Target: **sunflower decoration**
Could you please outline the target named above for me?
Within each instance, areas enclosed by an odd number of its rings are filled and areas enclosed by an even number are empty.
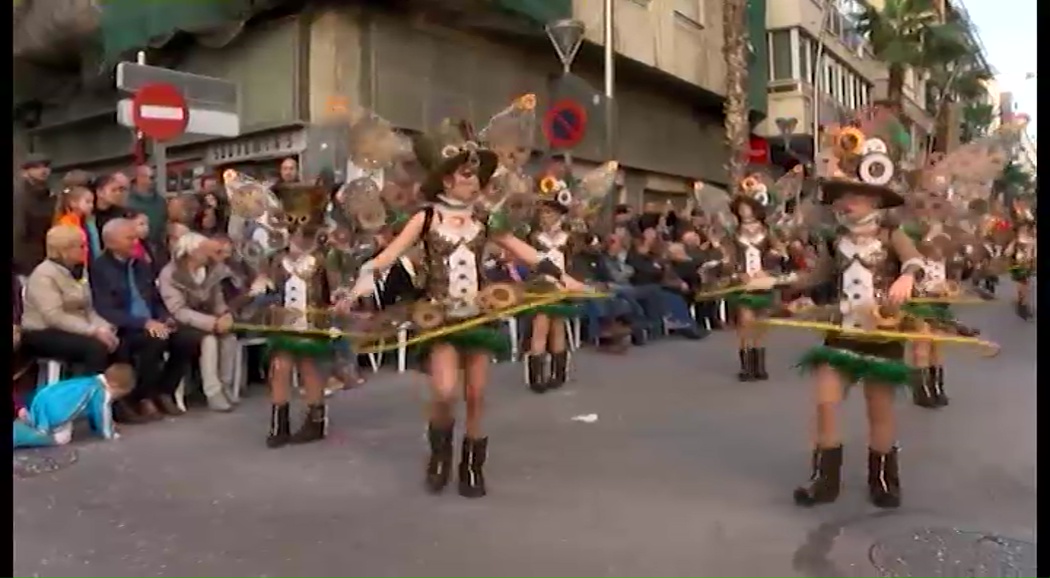
[[[568,184],[563,180],[552,174],[547,174],[539,179],[537,185],[537,198],[541,205],[558,212],[563,215],[568,213],[574,202],[574,196]]]

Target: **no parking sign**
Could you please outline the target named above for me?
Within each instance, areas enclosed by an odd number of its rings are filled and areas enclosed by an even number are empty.
[[[575,100],[567,99],[556,101],[546,112],[542,126],[544,135],[551,148],[560,149],[572,148],[581,142],[586,134],[587,122],[587,110]]]

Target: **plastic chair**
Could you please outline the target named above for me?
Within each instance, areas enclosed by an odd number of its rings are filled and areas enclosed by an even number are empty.
[[[60,361],[52,359],[39,359],[39,367],[38,382],[40,386],[49,385],[57,382],[61,380],[64,366]]]

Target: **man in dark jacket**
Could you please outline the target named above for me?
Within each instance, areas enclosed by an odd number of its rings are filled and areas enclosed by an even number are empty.
[[[52,196],[48,186],[48,180],[50,176],[50,162],[44,155],[28,155],[21,167],[21,190],[16,192],[16,207],[14,227],[16,231],[14,256],[16,273],[27,276],[45,257],[45,238],[54,221],[56,209],[56,199]]]
[[[120,342],[116,357],[123,361],[133,363],[140,378],[133,392],[126,398],[127,402],[123,410],[128,412],[128,422],[140,417],[158,418],[161,414],[176,415],[183,413],[174,402],[173,394],[198,355],[199,344],[203,335],[184,327],[177,329],[157,290],[152,268],[132,256],[137,237],[133,221],[121,218],[109,221],[102,230],[105,252],[94,262],[91,274],[92,299],[97,312],[117,329]]]

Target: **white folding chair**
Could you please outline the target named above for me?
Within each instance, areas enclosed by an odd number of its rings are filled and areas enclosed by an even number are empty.
[[[38,361],[39,367],[38,382],[41,386],[51,384],[60,381],[64,367],[60,361],[52,359],[42,359]]]

